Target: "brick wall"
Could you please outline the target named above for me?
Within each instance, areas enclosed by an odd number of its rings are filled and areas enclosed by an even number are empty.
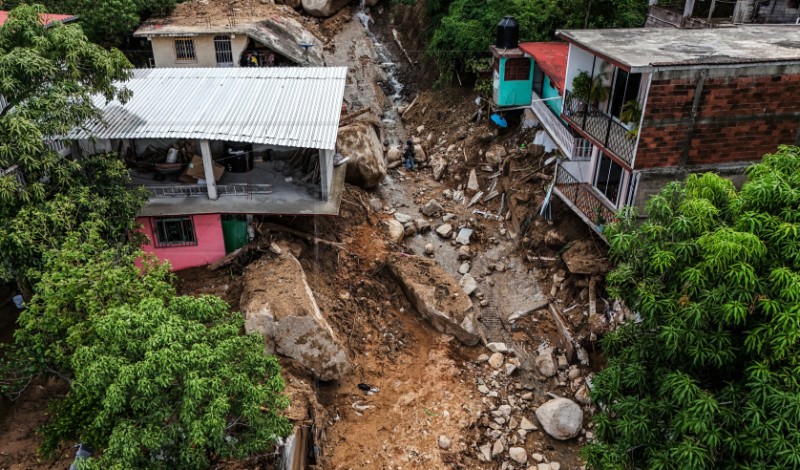
[[[650,86],[634,167],[640,169],[686,165],[756,161],[764,154],[774,151],[779,144],[797,144],[800,122],[800,66],[763,66],[740,68],[723,68],[687,71],[664,71],[655,73]],[[696,117],[692,116],[693,103],[698,89],[700,93]],[[697,87],[702,79],[702,88]]]

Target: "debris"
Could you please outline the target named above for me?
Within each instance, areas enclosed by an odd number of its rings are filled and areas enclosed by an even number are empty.
[[[549,308],[553,319],[561,336],[561,348],[566,351],[568,358],[572,358],[573,352],[573,341],[572,336],[561,315],[557,306],[553,303],[549,303]]]
[[[358,411],[363,413],[365,411],[371,408],[375,408],[375,405],[371,405],[367,404],[368,405],[361,405],[361,401],[357,401],[352,404],[352,408]]]
[[[521,447],[511,447],[509,450],[509,457],[514,461],[520,464],[526,464],[528,459],[525,449]]]
[[[403,46],[401,42],[400,43],[399,35],[396,29],[392,28],[392,33],[393,37],[398,47],[403,53],[405,57],[408,61],[410,65],[414,66],[414,62],[411,58],[406,50]]]
[[[456,243],[463,245],[467,245],[470,243],[470,239],[474,229],[468,228],[460,229],[456,239]]]
[[[380,389],[371,385],[364,383],[360,383],[356,386],[367,395],[371,395],[380,391]]]
[[[432,217],[437,213],[443,210],[443,208],[439,202],[434,199],[431,199],[424,205],[421,211],[425,216]]]
[[[473,169],[469,172],[468,181],[466,188],[471,191],[475,192],[479,191],[480,187],[477,178],[476,171]]]
[[[449,238],[452,233],[453,229],[451,225],[446,223],[447,224],[443,224],[436,228],[436,233],[440,236],[444,238]]]
[[[470,207],[477,203],[480,200],[484,193],[481,191],[480,191],[473,197],[467,207]]]
[[[562,254],[562,258],[569,271],[576,274],[582,274],[593,275],[606,273],[610,267],[608,259],[601,255],[592,239],[586,240],[580,240],[571,244]]]
[[[502,342],[491,342],[486,345],[487,348],[492,352],[506,353],[508,352],[508,348],[506,344]]]
[[[477,288],[477,282],[471,274],[467,273],[463,275],[463,276],[459,283],[459,284],[468,296],[472,294]]]
[[[450,440],[447,436],[441,435],[440,435],[438,439],[438,445],[441,449],[446,450],[448,450],[451,446],[451,438]]]

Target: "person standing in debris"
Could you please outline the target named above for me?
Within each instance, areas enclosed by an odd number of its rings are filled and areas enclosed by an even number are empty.
[[[405,153],[405,168],[408,170],[415,171],[414,164],[414,146],[412,140],[408,139],[407,142],[407,147]]]

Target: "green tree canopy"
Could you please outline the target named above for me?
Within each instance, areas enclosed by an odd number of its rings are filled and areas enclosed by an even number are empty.
[[[747,181],[738,193],[729,180],[710,174],[689,176],[685,183],[671,183],[647,203],[649,220],[638,226],[631,210],[621,215],[621,221],[606,228],[616,268],[606,276],[609,293],[620,299],[641,316],[641,322],[626,324],[603,338],[601,344],[609,366],[595,377],[592,395],[602,411],[596,416],[598,442],[583,449],[592,468],[615,469],[642,468],[665,469],[759,468],[768,469],[800,468],[800,219],[800,148],[784,146],[747,170]]]

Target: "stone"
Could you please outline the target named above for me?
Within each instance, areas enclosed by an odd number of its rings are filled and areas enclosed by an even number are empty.
[[[509,457],[514,461],[520,464],[523,464],[527,463],[528,457],[526,452],[524,448],[520,447],[511,447],[509,450]]]
[[[395,147],[390,147],[386,152],[386,163],[391,163],[401,161],[403,158],[403,152],[399,148]]]
[[[583,422],[583,412],[580,406],[571,400],[564,398],[557,398],[548,401],[539,407],[535,412],[536,416],[545,432],[552,437],[559,440],[568,440],[577,436],[581,429]]]
[[[490,357],[488,361],[488,363],[491,367],[496,369],[501,367],[503,364],[505,359],[503,354],[501,353],[493,353]]]
[[[445,223],[436,228],[436,233],[440,236],[444,238],[449,238],[452,233],[453,229],[451,224]]]
[[[405,225],[405,224],[413,222],[413,217],[404,213],[396,212],[393,216],[395,220],[396,220],[402,224]]]
[[[474,229],[466,228],[461,228],[456,239],[456,243],[463,245],[467,245],[470,243],[470,239]]]
[[[271,252],[276,255],[280,255],[279,256],[283,253],[283,249],[279,246],[276,243],[272,242],[269,247],[270,252]]]
[[[475,169],[472,169],[469,174],[466,189],[475,192],[479,191],[480,187],[477,179],[477,175]]]
[[[337,149],[341,154],[351,156],[346,168],[345,181],[365,189],[371,189],[378,185],[385,177],[387,173],[386,165],[384,160],[383,147],[372,124],[362,121],[358,121],[339,128],[337,140]],[[304,0],[304,6],[307,1],[314,0]]]
[[[441,155],[437,154],[432,157],[430,163],[434,179],[440,181],[448,165],[448,161]]]
[[[565,246],[569,240],[566,235],[562,233],[555,229],[551,229],[546,232],[544,238],[544,243],[549,247],[555,249],[559,249]]]
[[[249,265],[242,276],[244,287],[240,300],[240,307],[245,320],[246,333],[257,332],[264,337],[266,353],[275,353],[294,359],[322,380],[337,380],[349,373],[350,365],[345,349],[334,331],[322,315],[314,297],[301,264],[294,256],[287,252],[277,258],[262,258]]]
[[[414,223],[419,233],[427,233],[431,228],[430,224],[427,220],[423,219],[415,219]]]
[[[486,395],[490,394],[490,390],[486,385],[482,384],[478,386],[478,390],[481,394]]]
[[[540,463],[538,464],[537,465],[536,470],[551,470],[549,463]]]
[[[459,282],[459,284],[468,296],[472,294],[477,288],[477,282],[472,275],[468,273],[463,275],[462,279]]]
[[[380,199],[378,198],[371,198],[369,201],[369,205],[373,212],[381,212],[383,209],[382,203]]]
[[[468,273],[470,269],[471,265],[467,262],[465,262],[460,265],[458,269],[458,273],[463,275]]]
[[[531,455],[531,459],[538,463],[539,463],[543,462],[544,458],[545,457],[541,454],[539,453],[535,453]]]
[[[433,260],[419,256],[410,256],[402,254],[395,254],[390,256],[387,263],[389,270],[419,314],[428,321],[440,332],[454,336],[463,343],[470,346],[477,344],[480,338],[477,332],[476,312],[471,300],[462,287]]]
[[[493,145],[486,151],[485,156],[485,162],[494,167],[499,167],[507,156],[507,151],[503,146],[499,145]]]
[[[326,18],[331,16],[337,12],[350,2],[348,0],[302,0],[301,4],[305,12],[312,16]]]
[[[555,375],[557,370],[553,355],[553,349],[549,347],[540,348],[534,363],[540,374],[546,377],[551,377]]]
[[[404,224],[404,235],[407,236],[412,236],[416,235],[417,231],[415,224],[412,222],[408,222],[410,223]]]
[[[459,247],[457,255],[458,259],[468,259],[472,257],[472,254],[469,247],[465,245],[463,245]]]
[[[500,414],[497,415],[505,418],[509,418],[511,414],[513,408],[509,405],[505,404],[504,405],[500,405],[495,411]]]
[[[558,462],[550,462],[550,470],[560,470],[561,468],[561,464]]]
[[[492,352],[508,353],[508,348],[505,343],[501,342],[491,342],[486,345],[486,347]]]
[[[388,219],[382,222],[386,226],[390,241],[394,243],[400,243],[404,239],[405,233],[405,229],[403,225],[398,221],[393,219]]]
[[[491,445],[487,443],[479,447],[479,451],[481,452],[481,455],[485,461],[490,462],[492,459],[492,447]]]
[[[443,210],[443,208],[439,202],[435,199],[431,199],[425,204],[421,210],[424,215],[430,217],[434,216],[438,212]]]
[[[442,217],[442,222],[447,223],[451,221],[456,219],[456,215],[452,213],[447,213],[443,216]]]
[[[517,370],[518,366],[518,365],[510,363],[506,363],[505,366],[505,372],[506,376],[510,376]]]
[[[451,446],[452,443],[450,439],[446,436],[442,435],[440,435],[438,439],[438,444],[440,448],[444,450],[448,450]]]
[[[521,417],[519,428],[526,431],[534,431],[538,429],[532,422],[525,417]]]
[[[497,439],[493,444],[491,453],[492,457],[502,454],[504,452],[505,448],[504,444],[501,439]]]
[[[558,367],[560,370],[564,370],[568,368],[569,364],[565,355],[558,355],[557,358],[557,363]]]
[[[585,385],[581,385],[577,390],[574,395],[576,401],[585,405],[590,405],[592,402],[589,393],[588,387]]]
[[[425,245],[424,249],[424,253],[429,256],[432,256],[434,253],[434,245],[430,243],[429,243]]]

